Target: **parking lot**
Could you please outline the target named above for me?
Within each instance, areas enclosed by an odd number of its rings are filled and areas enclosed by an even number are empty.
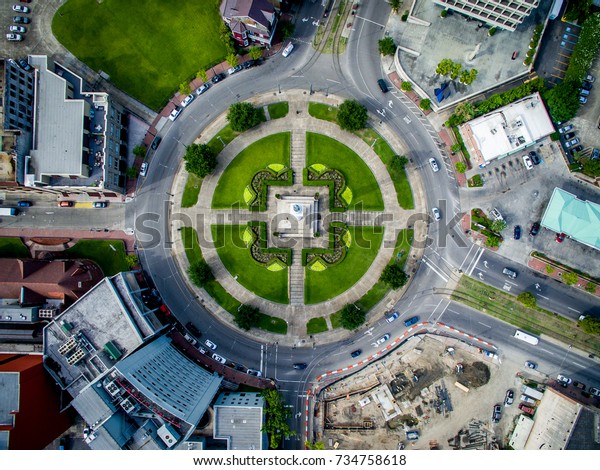
[[[600,276],[600,267],[596,261],[598,255],[597,251],[568,238],[562,244],[555,241],[556,234],[543,228],[536,236],[528,235],[533,222],[540,222],[554,188],[559,187],[574,194],[580,199],[600,202],[600,197],[597,189],[572,176],[567,169],[558,142],[552,142],[549,138],[533,147],[543,161],[530,170],[526,169],[522,158],[531,148],[509,157],[493,162],[484,169],[477,170],[484,180],[484,187],[461,190],[461,202],[465,211],[479,207],[487,213],[493,208],[498,208],[509,226],[502,232],[504,240],[498,251],[499,254],[525,266],[531,251],[540,251],[552,258],[595,276]],[[513,230],[515,225],[521,225],[521,240],[513,240]]]
[[[568,64],[570,57],[579,37],[580,26],[563,22],[558,19],[549,22],[540,47],[535,65],[535,70],[538,76],[543,77],[548,86],[553,86],[561,82]]]

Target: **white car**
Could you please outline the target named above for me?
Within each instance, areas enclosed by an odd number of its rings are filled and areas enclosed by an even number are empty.
[[[595,77],[593,75],[589,74],[587,74],[587,75],[584,80],[585,80],[592,83],[595,81]]]
[[[176,108],[172,110],[169,116],[169,118],[171,121],[175,121],[181,112],[181,108],[177,107]]]
[[[439,171],[439,167],[436,160],[434,158],[430,158],[429,161],[430,164],[432,169],[434,172],[438,172]]]
[[[140,175],[144,177],[146,176],[148,168],[148,164],[147,162],[143,162],[140,169]]]
[[[217,345],[208,339],[206,339],[204,343],[206,346],[212,350],[215,350],[217,347]]]
[[[25,6],[19,5],[13,5],[12,8],[13,11],[21,13],[30,13],[30,8]]]
[[[533,169],[533,164],[531,159],[528,155],[524,155],[523,158],[523,162],[528,171],[529,170]]]
[[[199,87],[196,91],[196,95],[200,95],[207,91],[210,87],[211,86],[207,83],[205,83]]]
[[[569,148],[578,144],[579,144],[580,141],[579,138],[575,138],[571,140],[566,142],[565,145],[568,149]]]
[[[222,364],[226,364],[226,359],[216,353],[212,355],[212,358],[216,361]]]
[[[22,36],[20,34],[8,33],[10,34],[6,34],[6,36],[7,40],[12,41],[20,41],[22,40]]]
[[[442,220],[441,219],[441,215],[439,210],[437,207],[433,207],[432,210],[433,216],[435,220],[436,221]]]
[[[390,338],[390,334],[385,334],[385,335],[378,339],[374,344],[374,346],[378,346],[386,342]]]
[[[386,318],[386,320],[389,324],[390,323],[394,321],[398,318],[399,318],[399,312],[394,312],[393,314]]]
[[[184,107],[185,107],[193,101],[194,97],[194,95],[193,94],[189,94],[181,103],[181,106]]]
[[[292,43],[290,42],[284,49],[282,53],[283,58],[284,57],[288,57],[289,55],[292,51],[294,47]]]
[[[560,373],[557,377],[557,380],[565,384],[569,384],[572,383],[572,379],[565,376],[561,374]]]
[[[15,33],[24,33],[26,32],[26,28],[23,26],[14,25],[10,25],[9,27],[9,31]]]
[[[252,369],[247,369],[246,373],[253,376],[260,377],[262,376],[262,373],[260,371]]]

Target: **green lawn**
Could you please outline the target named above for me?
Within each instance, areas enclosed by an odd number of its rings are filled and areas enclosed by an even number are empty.
[[[322,103],[318,103],[310,102],[308,107],[308,111],[311,116],[318,119],[325,120],[330,122],[337,123],[337,116],[338,108],[333,106],[327,105]]]
[[[334,139],[321,134],[307,133],[306,153],[307,161],[307,166],[317,163],[323,164],[330,168],[334,168],[342,172],[346,180],[347,185],[354,195],[348,209],[377,210],[384,210],[383,198],[378,184],[372,172],[360,157],[348,147]]]
[[[245,245],[242,239],[242,235],[247,226],[244,225],[211,225],[213,239],[219,256],[224,265],[231,275],[237,278],[237,282],[260,297],[279,303],[287,304],[289,300],[288,295],[288,268],[275,272],[268,270],[254,261],[251,256],[250,251]]]
[[[195,206],[197,202],[203,179],[194,174],[189,173],[184,190],[182,197],[182,207],[186,208]]]
[[[123,271],[129,271],[129,266],[126,260],[125,246],[122,240],[81,240],[64,252],[64,257],[73,259],[78,258],[89,259],[97,263],[102,270],[105,276],[111,276]]]
[[[327,331],[328,330],[326,321],[324,317],[317,317],[310,319],[307,323],[307,335],[310,335],[318,333]]]
[[[268,110],[270,119],[277,119],[285,117],[289,111],[289,106],[288,102],[281,102],[268,105]]]
[[[311,304],[319,303],[339,295],[352,287],[368,270],[377,254],[383,239],[383,227],[366,227],[350,226],[349,229],[353,242],[344,259],[341,263],[328,267],[325,271],[316,272],[305,268],[305,304]]]
[[[226,49],[220,38],[219,29],[222,22],[216,1],[198,1],[176,2],[160,0],[102,0],[70,0],[59,8],[52,22],[52,30],[57,39],[78,58],[96,71],[102,70],[110,75],[110,82],[155,110],[159,109],[178,88],[180,83],[190,81],[199,70],[203,70],[221,61],[226,56]]]
[[[27,248],[23,243],[20,238],[0,238],[0,258],[29,258],[30,256],[29,250]]]
[[[239,153],[223,172],[219,180],[213,196],[212,207],[219,209],[228,209],[239,203],[241,207],[246,207],[243,198],[244,188],[249,185],[254,174],[272,163],[279,163],[289,167],[290,163],[290,132],[285,132],[271,135],[257,141]]]
[[[395,154],[393,150],[380,134],[370,128],[366,128],[355,132],[363,141],[373,148],[375,152],[386,166],[389,174],[393,181],[397,195],[399,206],[405,209],[414,209],[414,204],[412,192],[407,176],[406,171],[394,169],[391,165],[391,161]]]

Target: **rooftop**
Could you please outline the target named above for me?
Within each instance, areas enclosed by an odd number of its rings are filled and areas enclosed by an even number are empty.
[[[258,393],[244,392],[225,392],[220,394],[214,406],[215,417],[214,434],[214,439],[226,439],[228,444],[228,450],[259,450],[266,449],[267,443],[265,438],[266,434],[262,433],[264,399]]]

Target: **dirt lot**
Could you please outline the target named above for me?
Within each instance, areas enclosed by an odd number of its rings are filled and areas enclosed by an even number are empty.
[[[498,358],[487,357],[476,348],[454,339],[425,335],[409,341],[388,357],[333,385],[325,390],[319,409],[320,438],[328,449],[336,446],[340,449],[396,449],[402,444],[410,449],[453,448],[451,440],[462,430],[469,430],[471,439],[462,437],[463,448],[488,448],[503,447],[518,415],[518,391],[521,381],[514,363],[500,364]],[[514,389],[516,402],[511,406],[502,406],[503,417],[498,424],[492,424],[491,418],[494,405],[503,404],[507,389]],[[419,431],[418,440],[407,440],[407,431]],[[458,381],[468,387],[468,393],[454,384]],[[449,353],[448,347],[455,349]]]

